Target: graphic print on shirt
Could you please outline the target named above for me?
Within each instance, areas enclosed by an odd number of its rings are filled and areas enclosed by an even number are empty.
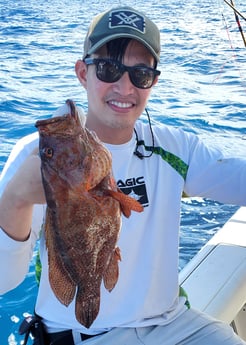
[[[135,177],[129,178],[124,181],[125,180],[119,180],[117,181],[117,185],[121,190],[124,194],[128,195],[134,198],[138,201],[145,207],[149,205],[149,204],[146,187],[143,175],[139,177]]]

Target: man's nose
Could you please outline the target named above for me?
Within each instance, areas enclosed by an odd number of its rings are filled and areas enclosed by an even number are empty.
[[[134,85],[132,83],[130,79],[129,74],[126,70],[121,77],[116,83],[115,81],[116,86],[121,94],[127,94],[132,93],[133,88],[134,90]]]

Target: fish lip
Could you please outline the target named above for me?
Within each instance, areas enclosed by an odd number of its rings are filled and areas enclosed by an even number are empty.
[[[41,127],[40,129],[42,130],[42,126],[46,126],[46,125],[62,121],[66,120],[67,115],[68,116],[72,116],[69,114],[65,114],[61,116],[52,117],[47,119],[39,120],[36,121],[35,126],[37,128]]]

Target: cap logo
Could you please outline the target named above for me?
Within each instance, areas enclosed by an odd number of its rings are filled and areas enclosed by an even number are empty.
[[[141,32],[141,33],[145,33],[145,22],[144,17],[139,14],[132,11],[115,10],[110,13],[109,22],[109,27],[113,29],[113,28],[122,27],[122,26],[126,27],[130,27]]]

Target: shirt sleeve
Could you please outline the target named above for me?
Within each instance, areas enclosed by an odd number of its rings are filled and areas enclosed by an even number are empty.
[[[2,277],[0,280],[0,295],[14,288],[23,281],[28,271],[30,259],[32,258],[34,248],[42,225],[45,207],[44,205],[35,205],[34,207],[31,232],[30,237],[25,241],[15,241],[5,233],[3,229],[0,228],[0,276]],[[1,196],[8,183],[22,163],[23,163],[26,158],[38,145],[38,134],[34,133],[23,138],[16,143],[7,161],[0,177],[0,196]]]
[[[185,183],[185,192],[190,196],[199,196],[212,199],[222,203],[233,204],[240,206],[246,206],[246,159],[240,158],[234,158],[228,157],[220,151],[215,148],[209,148],[202,142],[198,140],[193,147],[193,148],[190,158],[186,182]]]
[[[0,295],[16,287],[24,278],[28,270],[30,258],[30,255],[31,235],[28,240],[24,242],[20,242],[12,240],[0,227],[0,273],[2,278],[0,282]]]
[[[19,140],[15,145],[9,156],[7,161],[0,176],[0,198],[9,181],[10,181],[18,169],[22,164],[27,157],[29,155],[30,155],[33,150],[38,147],[38,143],[39,139],[38,134],[37,132],[34,133],[26,136]]]

